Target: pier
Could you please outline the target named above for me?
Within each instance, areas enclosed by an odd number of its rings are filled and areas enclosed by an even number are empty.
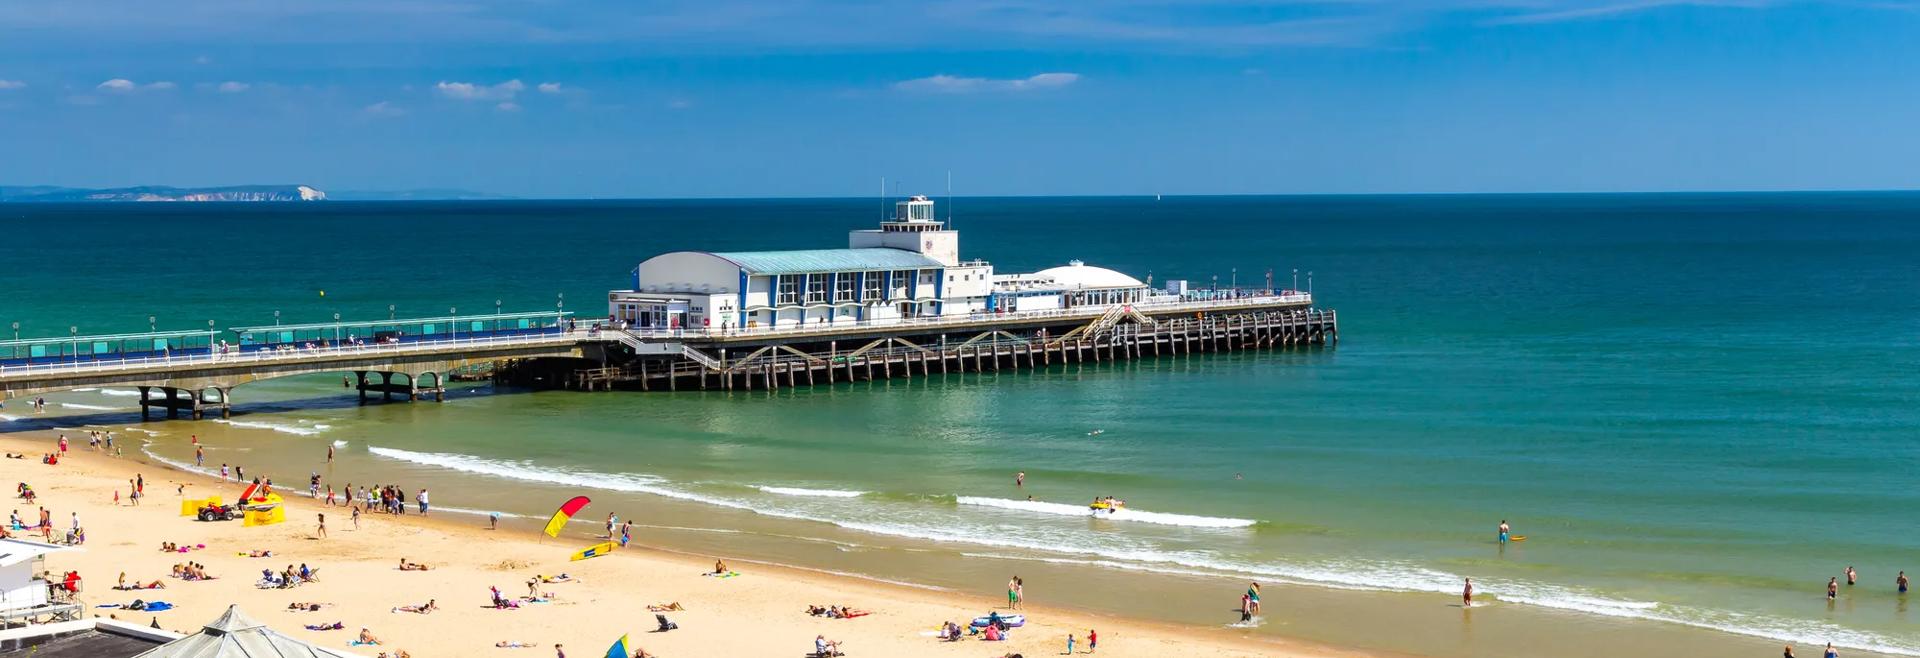
[[[1249,294],[1243,297],[1150,306],[1119,305],[1072,312],[1019,313],[874,326],[806,326],[734,333],[609,330],[603,335],[619,343],[606,365],[533,360],[504,364],[498,376],[506,382],[588,391],[626,389],[649,391],[708,390],[762,390],[962,372],[983,372],[1244,350],[1283,349],[1331,345],[1338,341],[1337,313],[1313,308],[1308,295]]]

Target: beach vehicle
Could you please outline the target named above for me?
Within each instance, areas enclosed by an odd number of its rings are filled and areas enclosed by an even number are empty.
[[[198,521],[226,521],[241,518],[243,512],[241,508],[231,505],[207,505],[198,509],[197,516]]]

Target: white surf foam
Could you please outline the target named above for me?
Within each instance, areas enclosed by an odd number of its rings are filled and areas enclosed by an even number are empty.
[[[98,391],[105,396],[123,397],[138,397],[140,394],[138,390],[106,388]]]
[[[133,427],[124,427],[123,430],[131,432],[136,432],[143,433],[149,436],[161,436],[162,432]]]
[[[396,460],[518,480],[657,495],[749,511],[767,516],[819,522],[861,532],[919,540],[956,543],[1076,557],[1028,557],[975,553],[970,556],[1080,564],[1179,575],[1224,577],[1340,589],[1434,593],[1457,597],[1462,576],[1409,563],[1359,560],[1298,563],[1242,563],[1205,551],[1163,551],[1144,543],[1122,546],[1076,543],[1074,538],[1047,542],[1011,537],[993,528],[971,528],[963,524],[915,525],[839,520],[775,509],[749,502],[681,491],[665,486],[663,479],[648,475],[583,472],[539,466],[528,462],[495,460],[463,455],[368,447],[371,453]],[[1606,616],[1660,621],[1774,640],[1813,644],[1833,640],[1838,647],[1920,657],[1920,645],[1821,621],[1796,620],[1723,611],[1686,608],[1657,602],[1615,599],[1558,586],[1515,581],[1477,581],[1482,594],[1506,603],[1562,609]],[[963,503],[1054,514],[1087,515],[1083,507],[1050,503],[957,497]],[[1177,520],[1196,518],[1215,522],[1221,519],[1167,515]]]
[[[125,410],[125,408],[104,406],[92,405],[77,403],[64,403],[59,403],[61,407],[85,410],[110,411],[114,411]]]
[[[303,436],[310,436],[320,434],[330,427],[326,425],[314,425],[310,427],[302,427],[298,425],[292,425],[262,422],[237,421],[222,419],[217,419],[212,422],[227,424],[234,427],[269,430],[279,432]]]
[[[92,392],[98,390],[97,388],[78,388],[74,389],[71,389],[75,392]]]
[[[8,414],[0,414],[0,422],[11,422],[20,420],[20,417]]]
[[[756,486],[758,490],[768,493],[781,495],[811,497],[846,498],[852,498],[864,495],[865,491],[847,490],[813,489],[790,487]]]
[[[983,506],[1055,515],[1090,517],[1119,521],[1125,521],[1189,527],[1228,528],[1248,527],[1256,524],[1256,520],[1153,512],[1130,509],[1123,509],[1095,516],[1086,506],[1036,501],[1002,499],[967,496],[956,496],[956,503],[963,505]]]
[[[142,441],[141,453],[149,458],[178,470],[213,476],[217,476],[217,471],[202,467],[197,467],[190,463],[170,459],[155,453],[150,448],[152,441]]]
[[[345,440],[336,440],[331,443],[332,447],[340,448],[348,446],[349,442]]]

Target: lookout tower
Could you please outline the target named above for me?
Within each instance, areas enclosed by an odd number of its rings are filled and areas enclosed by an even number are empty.
[[[958,265],[958,232],[946,228],[945,223],[936,219],[934,201],[924,195],[916,195],[895,203],[894,217],[881,222],[879,230],[869,229],[852,231],[849,235],[849,248],[890,248],[920,253],[950,267]]]

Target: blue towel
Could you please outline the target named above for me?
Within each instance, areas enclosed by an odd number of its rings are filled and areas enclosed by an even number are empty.
[[[145,611],[150,612],[156,612],[169,610],[173,608],[173,604],[160,601],[155,601],[146,603]]]

